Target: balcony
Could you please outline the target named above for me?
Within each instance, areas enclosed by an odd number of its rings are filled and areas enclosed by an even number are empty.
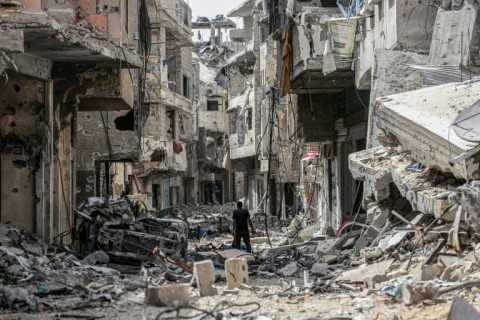
[[[128,38],[119,39],[122,33],[120,29],[121,7],[116,8],[115,14],[103,12],[97,14],[96,5],[91,5],[96,1],[79,1],[92,13],[86,18],[80,18],[73,23],[74,19],[78,15],[79,7],[68,2],[53,5],[40,14],[32,14],[32,12],[41,10],[40,1],[22,1],[26,8],[18,6],[16,10],[9,10],[8,14],[4,14],[4,7],[0,7],[0,23],[4,28],[0,33],[0,37],[15,40],[6,42],[0,45],[1,50],[10,53],[16,53],[15,60],[24,59],[29,59],[32,63],[41,64],[43,59],[53,62],[64,62],[68,63],[81,62],[89,62],[112,66],[118,66],[118,61],[122,61],[122,67],[142,67],[142,60],[137,54],[125,47],[118,47],[116,43],[121,40],[125,43],[129,43]],[[135,28],[133,16],[127,27],[131,32],[132,36]],[[86,24],[86,28],[76,26]],[[95,29],[94,33],[87,29]]]
[[[162,86],[161,85],[147,84],[148,97],[151,99],[148,102],[152,104],[162,104],[169,107],[186,112],[190,112],[191,100],[188,99],[180,95],[175,92],[170,90],[166,85]]]
[[[350,86],[352,82],[352,73],[351,69],[353,61],[353,53],[357,21],[356,19],[346,21],[342,19],[337,8],[319,8],[312,12],[303,12],[300,17],[300,23],[294,25],[292,32],[293,63],[292,84],[292,89],[298,89],[302,86],[304,91],[313,88],[319,89],[344,88]],[[304,88],[307,82],[309,88]],[[325,20],[325,16],[331,17]],[[332,30],[328,34],[326,30]]]
[[[174,38],[178,41],[181,46],[193,47],[193,43],[191,39],[191,15],[192,17],[191,9],[185,1],[181,0],[156,0],[152,3],[148,4],[150,15],[150,21],[153,26],[158,25],[165,27]]]
[[[134,103],[134,90],[132,81],[127,69],[111,69],[104,69],[89,71],[84,74],[82,85],[76,87],[69,92],[67,99],[78,101],[78,105],[79,111],[92,111],[125,110],[133,109]]]
[[[144,148],[138,175],[139,177],[143,177],[155,172],[166,172],[170,171],[183,172],[187,172],[187,148],[185,143],[183,143],[169,139],[149,136],[142,139],[143,140],[142,144]],[[182,151],[178,153],[175,152],[174,147],[175,143],[182,146]]]
[[[253,137],[253,134],[250,134],[252,137],[247,134],[242,144],[239,138],[239,134],[233,134],[229,136],[230,145],[231,159],[233,160],[256,156],[256,149],[255,140]]]

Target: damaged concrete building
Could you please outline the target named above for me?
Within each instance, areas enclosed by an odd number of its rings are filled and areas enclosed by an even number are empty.
[[[269,2],[247,0],[227,15],[243,19],[243,29],[230,30],[231,41],[242,44],[243,50],[239,51],[225,63],[226,73],[229,78],[229,107],[228,107],[230,154],[232,168],[235,172],[235,199],[244,199],[250,211],[267,213],[270,215],[286,217],[287,212],[296,212],[298,199],[298,162],[292,160],[298,157],[297,147],[289,140],[295,131],[296,97],[289,95],[281,98],[278,86],[278,81],[281,70],[281,53],[278,42],[272,37],[271,16]]]
[[[147,3],[151,25],[152,37],[151,47],[146,64],[146,97],[144,102],[147,106],[143,119],[145,126],[141,133],[141,159],[136,165],[136,171],[140,181],[141,189],[134,192],[144,194],[147,198],[145,202],[149,210],[166,210],[180,203],[190,202],[195,203],[197,198],[196,189],[196,153],[194,144],[192,106],[192,51],[193,43],[191,39],[191,9],[184,0],[160,0]]]
[[[235,187],[233,183],[234,179],[231,168],[229,158],[230,151],[229,146],[229,132],[227,110],[229,106],[228,85],[228,78],[226,74],[224,63],[237,49],[225,40],[224,30],[235,28],[236,24],[221,14],[211,20],[205,17],[199,17],[196,22],[192,22],[192,28],[198,32],[198,40],[195,45],[194,56],[194,112],[196,127],[198,171],[198,202],[202,204],[223,204],[234,200],[233,191]],[[200,30],[210,30],[210,36],[209,41],[203,41]]]
[[[28,0],[22,1],[2,1],[0,5],[0,105],[1,133],[0,137],[1,189],[0,222],[10,222],[38,234],[46,241],[72,242],[73,211],[78,196],[94,195],[104,189],[96,176],[104,174],[107,167],[100,165],[101,161],[134,161],[138,138],[133,133],[133,112],[143,107],[136,102],[136,70],[142,68],[143,62],[141,55],[144,51],[148,25],[144,25],[140,19],[145,9],[145,1],[75,1]]]
[[[474,143],[454,142],[452,124],[456,115],[476,101],[476,95],[463,87],[434,87],[443,84],[468,80],[478,73],[478,33],[473,31],[478,29],[478,3],[474,1],[422,5],[400,1],[354,3],[350,2],[267,0],[269,30],[255,34],[267,34],[267,43],[272,39],[277,40],[275,57],[280,95],[289,98],[274,103],[277,113],[283,104],[293,107],[294,124],[275,122],[281,132],[289,131],[286,141],[291,155],[300,166],[296,170],[302,207],[307,216],[318,223],[317,230],[322,234],[330,234],[339,229],[344,222],[354,220],[356,213],[372,208],[372,203],[407,198],[397,204],[400,208],[410,202],[414,209],[427,213],[444,208],[448,203],[434,203],[429,192],[409,194],[406,190],[413,187],[404,181],[397,183],[395,190],[391,191],[400,173],[390,172],[390,163],[397,168],[399,159],[397,155],[407,153],[412,160],[445,173],[444,181],[459,183],[464,179],[475,179],[476,165]],[[244,7],[250,4],[252,12],[247,19],[254,18],[263,2],[246,1]],[[260,137],[264,132],[260,113],[251,127],[260,126]],[[443,101],[429,100],[428,95],[442,97]],[[408,92],[432,86],[431,91]],[[364,150],[382,145],[391,148]],[[273,150],[280,148],[282,144],[273,142]],[[255,58],[255,46],[251,45],[251,56]],[[454,105],[463,105],[452,110],[443,110]],[[418,123],[414,117],[429,119]],[[261,53],[260,60],[269,55]],[[443,121],[444,129],[437,128]],[[461,95],[469,96],[465,102]],[[260,161],[263,155],[258,151]]]
[[[230,169],[226,157],[228,157],[228,127],[227,114],[225,111],[228,106],[228,97],[226,88],[217,84],[214,80],[218,77],[219,68],[207,67],[200,58],[196,56],[196,64],[198,79],[195,79],[195,95],[197,95],[195,113],[198,130],[197,154],[198,164],[198,177],[199,203],[206,204],[222,204],[231,200],[232,196],[229,190],[231,190]]]
[[[480,21],[478,16],[479,4],[474,1],[462,1],[431,8],[423,18],[429,21],[423,34],[417,30],[418,26],[404,27],[411,40],[400,34],[393,46],[401,51],[376,49],[372,72],[372,98],[370,106],[367,145],[369,149],[350,155],[350,170],[355,178],[364,181],[364,206],[369,220],[380,221],[393,211],[405,214],[412,210],[433,216],[444,221],[458,221],[453,225],[458,233],[458,224],[463,221],[476,227],[476,213],[470,208],[477,207],[477,200],[470,197],[476,193],[475,181],[478,177],[478,136],[475,121],[477,116],[478,84],[473,77],[480,71],[478,58],[479,34],[468,30],[478,30]],[[457,250],[460,246],[458,238],[453,237],[449,241]],[[382,221],[375,232],[384,227]],[[409,42],[416,37],[415,43]]]

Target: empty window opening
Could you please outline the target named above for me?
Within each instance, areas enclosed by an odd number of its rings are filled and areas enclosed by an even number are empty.
[[[173,110],[169,109],[167,109],[166,112],[166,125],[167,129],[166,133],[167,137],[172,138],[176,137],[175,136],[175,114]]]
[[[132,110],[125,115],[117,118],[114,121],[116,129],[120,131],[134,131],[135,126],[134,115],[134,111]]]
[[[189,77],[185,76],[183,76],[183,96],[188,99],[190,98],[190,81]]]
[[[247,128],[248,130],[252,130],[253,127],[252,122],[253,118],[252,111],[251,109],[247,111],[247,118],[246,116]]]
[[[166,150],[162,149],[158,149],[154,151],[151,156],[151,161],[154,162],[161,162],[159,163],[165,162],[167,157],[167,153]]]
[[[208,100],[207,103],[207,111],[219,111],[219,102],[216,100]]]

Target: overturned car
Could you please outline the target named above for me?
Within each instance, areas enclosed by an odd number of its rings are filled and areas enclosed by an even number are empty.
[[[185,256],[188,244],[188,228],[186,223],[179,219],[163,219],[144,217],[136,210],[136,206],[126,198],[114,201],[106,201],[102,198],[89,198],[87,202],[81,203],[75,212],[77,217],[75,243],[77,249],[81,252],[88,253],[100,250],[106,251],[113,261],[121,262],[144,261],[153,260],[152,251],[157,247],[168,256],[179,257]]]

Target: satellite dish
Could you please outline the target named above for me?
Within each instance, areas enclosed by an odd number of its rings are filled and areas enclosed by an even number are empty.
[[[472,142],[480,142],[480,99],[471,106],[459,114],[452,125],[453,130],[458,136],[464,140]]]

